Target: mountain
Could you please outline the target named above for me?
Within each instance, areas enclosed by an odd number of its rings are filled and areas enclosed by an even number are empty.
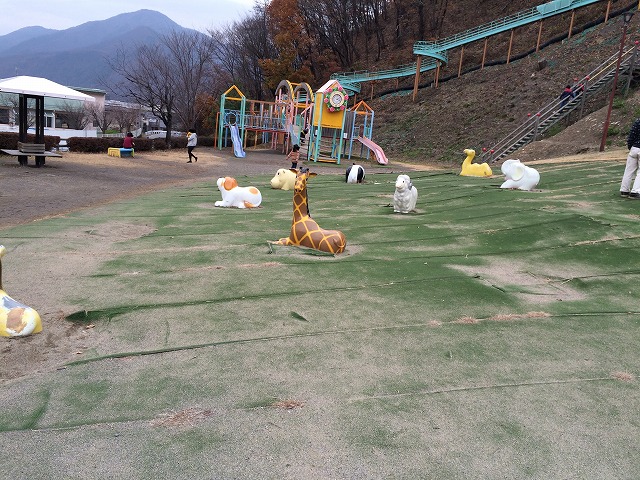
[[[144,9],[138,11],[119,15],[100,21],[92,21],[64,30],[51,30],[40,27],[27,27],[0,37],[0,78],[24,75],[43,77],[62,84],[88,88],[107,89],[117,81],[116,75],[108,65],[107,58],[115,54],[118,49],[135,49],[138,45],[155,43],[161,35],[166,34],[174,30],[186,30],[166,16],[156,11]]]
[[[26,27],[2,36],[0,36],[0,54],[8,52],[21,43],[52,33],[56,32],[56,30],[46,28],[38,26],[29,26],[31,27]]]

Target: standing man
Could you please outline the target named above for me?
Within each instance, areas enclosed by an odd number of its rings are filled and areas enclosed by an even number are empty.
[[[638,170],[640,166],[640,118],[637,118],[633,124],[628,135],[627,144],[629,151],[623,176],[620,189],[620,195],[628,198],[640,199],[640,175],[638,175]]]

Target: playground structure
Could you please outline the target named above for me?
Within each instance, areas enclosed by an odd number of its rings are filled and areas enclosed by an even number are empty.
[[[283,79],[279,84],[273,102],[250,100],[234,85],[221,95],[220,111],[217,123],[217,146],[221,149],[231,141],[236,157],[244,157],[247,144],[253,140],[253,146],[268,144],[272,149],[287,152],[296,144],[300,145],[302,157],[315,162],[327,162],[339,164],[345,156],[350,160],[354,154],[367,159],[372,151],[379,164],[387,164],[387,159],[382,148],[372,141],[374,112],[363,100],[348,108],[350,98],[346,89],[336,80],[330,80],[314,93],[307,83],[295,84]]]
[[[568,33],[569,39],[572,34],[576,9],[588,6],[604,0],[554,0],[516,13],[480,26],[472,28],[437,41],[418,41],[414,43],[413,52],[416,56],[416,63],[399,66],[392,69],[372,71],[340,72],[332,74],[331,78],[340,81],[344,88],[355,93],[361,92],[362,83],[378,80],[397,80],[404,77],[415,76],[413,88],[413,98],[415,102],[421,73],[435,70],[434,86],[438,86],[441,67],[449,63],[449,51],[461,47],[457,76],[461,76],[465,45],[484,40],[481,70],[485,65],[488,43],[488,38],[504,32],[511,32],[508,49],[506,63],[510,63],[515,29],[534,23],[539,23],[537,40],[535,51],[539,51],[544,19],[571,12],[571,18]],[[611,8],[611,0],[607,0],[607,4],[604,22],[608,20]],[[423,57],[429,59],[423,63]]]

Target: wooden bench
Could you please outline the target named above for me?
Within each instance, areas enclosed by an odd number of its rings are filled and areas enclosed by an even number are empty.
[[[134,157],[134,149],[119,148],[111,147],[109,148],[108,149],[108,156],[119,157]]]
[[[62,157],[59,154],[45,151],[45,143],[36,143],[18,142],[18,150],[6,149],[2,149],[1,151],[9,155],[18,157],[19,164],[23,166],[28,166],[28,156],[35,156],[36,167],[42,167],[45,163],[45,157]]]

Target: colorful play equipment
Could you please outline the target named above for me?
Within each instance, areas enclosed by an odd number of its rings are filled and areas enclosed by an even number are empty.
[[[217,143],[220,149],[227,145],[229,137],[233,145],[235,156],[244,157],[244,151],[253,136],[253,146],[260,144],[270,144],[271,148],[287,152],[296,144],[301,146],[302,158],[308,161],[339,163],[344,156],[350,159],[354,154],[366,159],[373,152],[379,164],[387,164],[388,160],[382,148],[372,141],[374,111],[363,100],[349,109],[350,96],[337,80],[330,80],[314,93],[307,83],[295,84],[283,79],[277,88],[274,102],[250,100],[234,85],[222,94],[217,129],[218,134]]]
[[[134,149],[109,147],[108,150],[108,156],[119,157],[134,157]]]
[[[301,167],[296,174],[296,180],[294,188],[293,205],[293,217],[291,229],[289,237],[279,239],[278,241],[268,242],[272,245],[280,245],[305,247],[328,253],[337,254],[344,252],[346,245],[346,237],[341,231],[335,230],[326,230],[321,228],[309,215],[307,189],[307,182],[309,178],[316,176],[316,174],[311,172],[305,167]]]
[[[0,244],[0,336],[9,337],[23,337],[34,333],[38,333],[42,331],[42,326],[41,319],[37,311],[11,298],[4,290],[2,284],[2,258],[6,253],[6,248]]]
[[[216,201],[214,205],[217,207],[254,208],[260,206],[262,199],[261,193],[257,188],[252,186],[246,187],[240,187],[234,177],[222,177],[217,179],[217,185],[222,197],[222,201]]]
[[[462,176],[488,177],[492,175],[492,171],[490,167],[487,163],[476,164],[472,163],[474,158],[476,154],[475,150],[471,149],[465,149],[464,152],[467,156],[463,162],[460,174]]]
[[[505,176],[505,181],[500,188],[507,189],[516,189],[530,191],[536,187],[540,180],[540,174],[536,169],[526,166],[518,159],[509,159],[504,162],[501,167],[501,171]]]
[[[296,178],[296,174],[293,170],[287,169],[282,168],[277,170],[277,171],[273,178],[271,179],[270,184],[273,189],[290,190],[294,189]]]
[[[414,211],[416,206],[418,194],[416,187],[412,183],[409,176],[405,174],[401,174],[397,178],[395,185],[395,190],[393,199],[394,209],[394,213],[408,213]]]

